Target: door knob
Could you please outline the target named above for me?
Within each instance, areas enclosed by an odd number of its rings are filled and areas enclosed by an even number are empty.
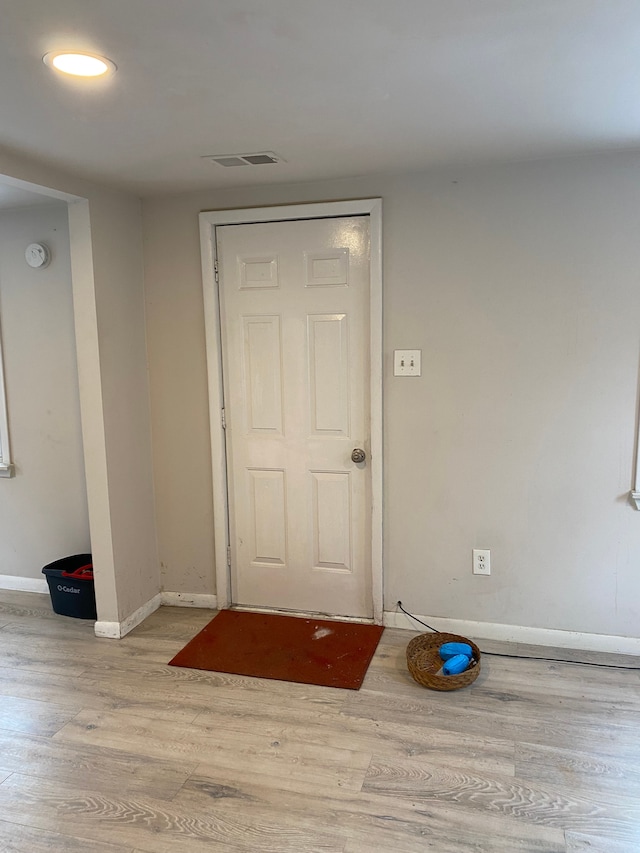
[[[361,463],[365,461],[366,457],[366,452],[362,449],[356,448],[352,451],[351,458],[354,463]]]

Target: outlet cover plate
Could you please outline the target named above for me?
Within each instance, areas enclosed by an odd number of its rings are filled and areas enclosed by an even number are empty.
[[[394,376],[421,376],[421,350],[394,350]]]
[[[473,573],[481,575],[491,575],[490,554],[490,549],[473,549]]]

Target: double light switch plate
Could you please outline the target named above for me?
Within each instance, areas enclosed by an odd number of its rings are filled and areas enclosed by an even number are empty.
[[[394,350],[394,376],[421,376],[421,350]]]

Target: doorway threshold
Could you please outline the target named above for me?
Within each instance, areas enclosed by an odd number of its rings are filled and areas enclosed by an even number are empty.
[[[343,622],[348,622],[360,624],[376,624],[372,618],[345,616],[347,615],[336,615],[328,613],[305,611],[299,611],[280,608],[266,608],[247,605],[231,604],[228,609],[243,612],[249,612],[280,615],[309,619],[319,618]]]

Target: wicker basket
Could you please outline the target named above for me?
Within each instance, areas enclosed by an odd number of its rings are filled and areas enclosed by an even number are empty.
[[[422,686],[441,691],[448,691],[458,689],[470,685],[478,676],[481,666],[480,662],[481,656],[479,648],[467,638],[449,633],[440,632],[421,634],[412,639],[407,646],[407,660],[408,668],[413,678]],[[472,649],[472,660],[468,669],[460,674],[447,676],[438,674],[442,667],[443,662],[439,654],[440,645],[449,642],[468,643]]]

